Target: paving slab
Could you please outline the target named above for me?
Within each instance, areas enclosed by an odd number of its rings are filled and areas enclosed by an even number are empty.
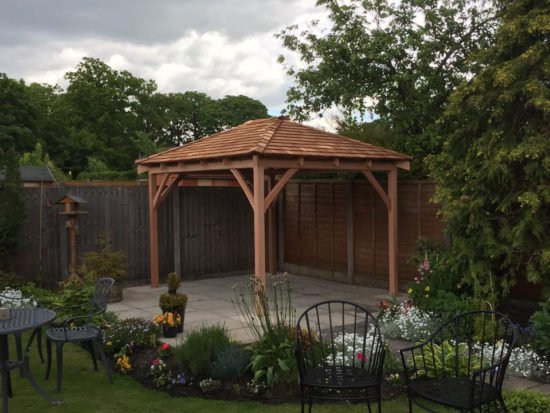
[[[185,332],[174,339],[165,340],[174,343],[178,340],[183,340],[187,332],[194,327],[219,323],[224,323],[234,338],[246,342],[250,342],[251,336],[241,321],[242,317],[232,302],[234,295],[233,287],[239,283],[247,284],[250,279],[250,274],[200,280],[183,281],[179,291],[188,295],[189,299],[186,310],[185,323]],[[378,303],[378,297],[388,293],[383,289],[343,284],[338,282],[289,274],[292,296],[292,303],[296,310],[296,316],[300,315],[305,309],[319,302],[331,299],[338,300],[345,300],[364,305],[370,308]],[[157,288],[152,288],[148,285],[124,288],[124,298],[122,302],[109,304],[108,310],[116,313],[125,318],[130,317],[139,317],[152,320],[155,315],[159,313],[158,301],[161,294],[168,292],[165,284]]]

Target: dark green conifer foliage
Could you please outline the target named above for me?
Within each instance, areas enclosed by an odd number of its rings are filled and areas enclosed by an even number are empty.
[[[437,182],[437,200],[442,203],[442,212],[452,239],[454,270],[464,275],[465,280],[477,286],[480,293],[489,294],[494,291],[505,294],[518,276],[525,276],[529,281],[550,283],[550,3],[546,0],[517,0],[509,3],[496,36],[496,43],[482,55],[480,61],[487,66],[481,73],[462,86],[454,93],[441,125],[446,141],[441,154],[433,159],[432,170]]]
[[[19,160],[16,152],[12,149],[5,151],[0,148],[0,269],[7,269],[8,260],[17,249],[19,243],[21,227],[25,217],[22,186],[20,181],[19,166]]]

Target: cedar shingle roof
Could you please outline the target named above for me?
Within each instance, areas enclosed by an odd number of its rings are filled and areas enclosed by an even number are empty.
[[[139,160],[135,163],[146,165],[162,163],[186,161],[198,161],[202,159],[242,157],[248,155],[258,154],[268,156],[328,158],[343,158],[381,160],[411,160],[409,156],[387,149],[362,142],[291,121],[285,117],[274,117],[264,119],[252,120],[231,129],[217,133],[193,142],[161,152]]]

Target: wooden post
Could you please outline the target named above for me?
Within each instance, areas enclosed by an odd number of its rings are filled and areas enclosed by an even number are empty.
[[[279,271],[284,271],[284,249],[285,231],[284,208],[284,191],[278,199],[277,204],[277,218],[278,240],[278,267]]]
[[[265,194],[264,168],[258,164],[258,156],[254,154],[253,163],[254,210],[254,238],[255,260],[255,275],[260,278],[263,284],[265,285],[265,231],[264,192]]]
[[[180,197],[180,192],[178,187],[176,185],[173,195],[173,237],[174,259],[174,271],[178,274],[182,275],[181,248],[181,230]]]
[[[149,209],[150,243],[150,278],[151,287],[156,288],[159,286],[159,273],[158,250],[158,211],[154,206],[154,202],[157,190],[156,179],[156,175],[149,172],[149,184],[148,188],[149,192]]]
[[[71,276],[77,274],[77,237],[76,220],[76,216],[70,216],[67,221],[69,233],[70,245],[70,266],[69,273]]]
[[[353,280],[354,268],[354,235],[353,228],[354,230],[353,213],[353,180],[348,183],[346,204],[347,208],[347,281],[351,284]]]
[[[271,275],[276,273],[276,244],[277,240],[276,227],[276,204],[274,201],[268,209],[268,271]],[[269,185],[268,187],[271,192],[272,184],[272,176],[269,179]]]
[[[388,171],[388,196],[389,200],[388,217],[388,248],[389,270],[389,294],[395,297],[398,293],[398,225],[397,188],[397,168],[395,167]]]

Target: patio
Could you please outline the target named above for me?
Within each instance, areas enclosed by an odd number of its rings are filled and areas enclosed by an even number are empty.
[[[183,281],[180,291],[188,295],[189,300],[187,305],[184,325],[186,332],[197,326],[223,323],[228,328],[233,338],[245,343],[251,340],[246,328],[242,324],[238,311],[232,303],[233,295],[233,286],[239,282],[247,282],[250,275],[235,276],[189,281]],[[383,289],[339,283],[337,282],[295,275],[289,275],[292,289],[292,302],[297,315],[310,306],[321,301],[330,299],[347,300],[364,306],[370,311],[377,312],[380,300],[388,297],[387,290]],[[121,318],[136,317],[152,320],[155,315],[161,313],[158,304],[159,296],[168,290],[164,285],[159,288],[152,288],[148,285],[134,287],[125,288],[123,302],[109,304],[108,310],[117,313]],[[176,339],[162,339],[165,341],[173,343],[185,336],[185,332]]]

